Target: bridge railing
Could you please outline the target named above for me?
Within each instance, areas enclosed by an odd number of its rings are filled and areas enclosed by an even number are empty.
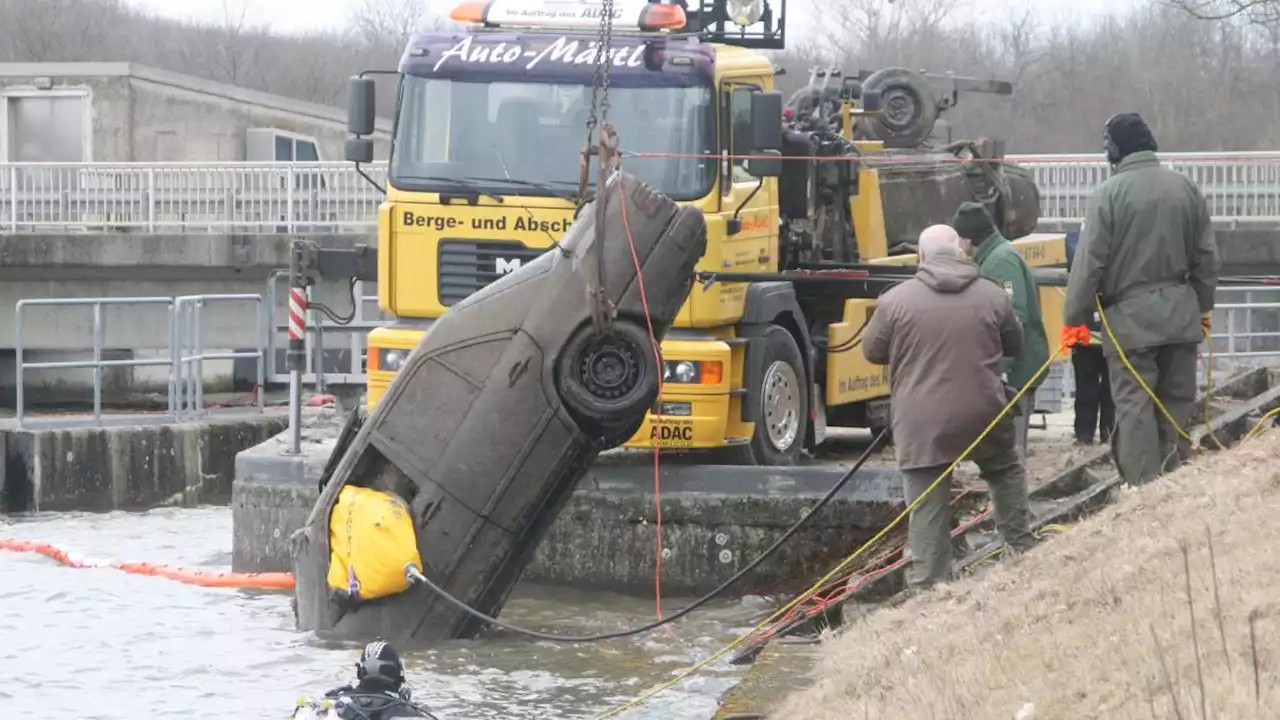
[[[0,163],[0,232],[293,233],[366,232],[373,229],[382,195],[345,162],[303,163]],[[1192,177],[1204,191],[1212,214],[1219,221],[1280,222],[1280,152],[1252,153],[1165,153],[1160,156],[1169,166]],[[1042,194],[1042,222],[1063,224],[1080,222],[1090,193],[1111,174],[1101,155],[1012,155],[1008,159],[1031,169]],[[386,181],[386,162],[369,166],[365,170],[380,184]]]
[[[1217,222],[1280,222],[1280,152],[1251,152],[1247,153],[1163,153],[1159,156],[1167,166],[1190,177],[1202,189],[1211,214]],[[1010,155],[1008,159],[1031,170],[1041,193],[1041,221],[1048,223],[1077,223],[1084,217],[1086,204],[1092,191],[1112,174],[1102,155],[1084,154],[1061,154],[1057,155]]]
[[[382,195],[354,171],[350,163],[128,163],[124,164],[18,163],[0,164],[0,226],[11,232],[87,231],[210,233],[301,233],[366,231],[374,226]],[[367,168],[369,175],[382,183],[386,164]]]

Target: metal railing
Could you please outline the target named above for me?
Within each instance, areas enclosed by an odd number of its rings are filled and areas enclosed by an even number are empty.
[[[6,163],[0,164],[0,232],[45,232],[312,233],[352,233],[373,231],[382,195],[344,162],[300,163]],[[1280,152],[1248,153],[1164,153],[1159,156],[1173,168],[1193,178],[1204,191],[1213,216],[1220,221],[1280,222]],[[1030,168],[1041,191],[1044,223],[1078,223],[1090,193],[1111,174],[1101,154],[1011,155],[1008,159]],[[378,183],[386,182],[386,162],[365,167]]]
[[[64,230],[205,233],[241,232],[245,233],[362,232],[373,227],[382,195],[355,172],[351,163],[12,163],[0,164],[0,222],[9,233]],[[366,169],[381,182],[386,164]]]
[[[1211,214],[1216,221],[1280,222],[1280,152],[1252,152],[1248,153],[1162,153],[1158,156],[1169,167],[1190,177],[1204,193]],[[1058,155],[1009,155],[1008,159],[1030,169],[1041,194],[1041,223],[1077,223],[1083,218],[1090,193],[1111,175],[1111,169],[1101,154],[1062,154]]]
[[[15,308],[16,420],[19,428],[56,427],[94,427],[149,424],[205,417],[213,412],[204,406],[203,362],[207,360],[231,360],[257,357],[256,407],[261,412],[264,400],[264,351],[261,341],[255,350],[238,352],[204,352],[202,311],[209,302],[253,301],[261,305],[261,295],[239,295],[205,295],[174,297],[116,297],[25,299],[17,302]],[[92,308],[91,358],[82,360],[39,362],[27,362],[25,335],[26,309],[33,307],[87,307]],[[167,351],[163,356],[150,358],[104,359],[104,307],[137,306],[165,307]],[[33,419],[27,416],[26,380],[28,371],[92,369],[92,411],[88,418],[63,414]],[[103,412],[103,370],[124,367],[168,367],[167,390],[167,411],[159,413],[108,414]],[[258,329],[256,337],[262,338],[262,311],[255,307]]]
[[[255,294],[208,294],[204,295],[181,296],[174,299],[173,355],[177,370],[173,385],[180,390],[179,397],[187,399],[188,407],[178,409],[181,417],[201,417],[209,415],[211,411],[204,404],[204,362],[218,360],[256,359],[256,373],[253,391],[256,407],[261,411],[264,406],[265,384],[265,359],[262,296]],[[249,351],[206,352],[204,342],[203,310],[209,303],[254,302],[255,337],[259,339],[257,348]]]
[[[1211,334],[1215,372],[1221,367],[1231,370],[1262,365],[1276,364],[1276,358],[1280,358],[1280,289],[1275,286],[1237,286],[1218,289],[1213,322],[1214,330]],[[1238,296],[1227,302],[1222,301],[1225,294]]]

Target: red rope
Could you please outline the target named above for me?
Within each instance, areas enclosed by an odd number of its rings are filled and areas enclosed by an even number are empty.
[[[654,422],[661,416],[661,399],[663,384],[663,370],[660,348],[654,331],[646,294],[642,268],[640,263],[627,213],[626,199],[621,182],[618,182],[618,194],[621,206],[621,215],[631,255],[637,275],[637,280],[642,307],[658,374],[657,383],[659,403],[658,412]],[[655,547],[655,573],[654,582],[656,615],[658,620],[662,620],[661,589],[661,572],[663,547],[662,534],[662,517],[660,483],[660,451],[661,439],[653,447],[653,482],[656,536]],[[603,248],[597,248],[597,252],[603,252]]]

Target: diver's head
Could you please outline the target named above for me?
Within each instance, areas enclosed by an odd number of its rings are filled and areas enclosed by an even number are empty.
[[[378,640],[370,643],[365,647],[360,659],[356,664],[358,681],[362,685],[385,686],[385,689],[396,690],[404,683],[404,668],[398,653],[385,641]]]

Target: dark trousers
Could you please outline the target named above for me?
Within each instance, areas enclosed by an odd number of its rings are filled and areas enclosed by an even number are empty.
[[[1106,442],[1115,427],[1115,409],[1107,363],[1100,345],[1088,345],[1072,349],[1072,361],[1076,385],[1074,428],[1076,439],[1083,442],[1093,442],[1096,430],[1099,440]]]

